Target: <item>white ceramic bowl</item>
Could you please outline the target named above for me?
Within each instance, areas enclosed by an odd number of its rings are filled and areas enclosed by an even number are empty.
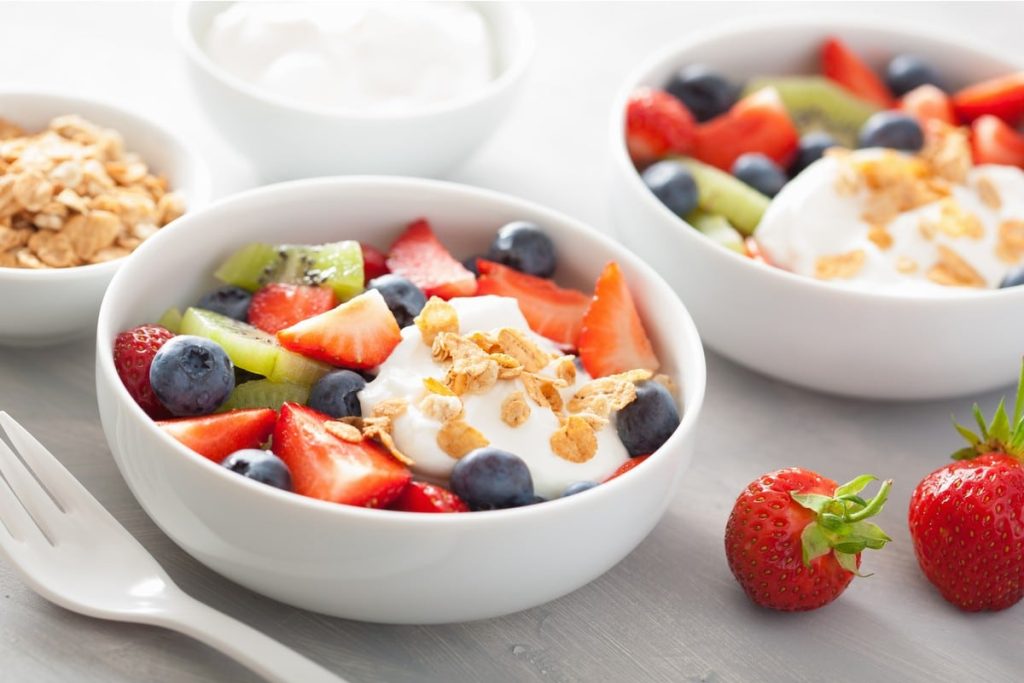
[[[695,428],[705,389],[705,365],[700,341],[688,313],[666,283],[637,258],[610,239],[569,218],[527,202],[486,191],[435,181],[394,178],[352,177],[296,181],[243,193],[181,218],[174,228],[147,241],[114,279],[102,304],[97,336],[97,391],[103,426],[118,467],[143,508],[174,541],[208,567],[260,593],[300,607],[342,617],[389,623],[441,623],[492,617],[537,605],[579,588],[616,564],[649,533],[667,506],[691,458]],[[231,251],[252,240],[320,243],[347,237],[386,247],[412,218],[427,216],[443,241],[459,257],[483,251],[498,226],[517,218],[546,226],[561,253],[558,280],[589,289],[606,261],[620,261],[665,370],[680,382],[684,411],[681,427],[648,461],[625,476],[577,496],[519,509],[451,515],[431,515],[366,509],[321,502],[251,482],[200,457],[162,432],[129,397],[112,366],[112,341],[118,331],[156,318],[166,307],[184,305],[215,285],[210,273]]]
[[[124,258],[104,263],[63,269],[32,270],[0,267],[0,345],[27,346],[59,343],[91,332],[94,328],[101,299],[108,284]],[[43,91],[0,91],[0,118],[11,120],[29,132],[44,130],[53,117],[66,114],[78,114],[93,122],[122,133],[127,151],[137,152],[153,170],[167,176],[171,188],[182,192],[189,211],[209,202],[210,174],[201,159],[176,137],[155,123],[119,107],[90,99],[44,92]]]
[[[533,27],[526,13],[516,5],[505,3],[472,3],[485,19],[493,37],[500,73],[491,83],[470,95],[403,115],[370,115],[337,111],[302,105],[262,91],[222,70],[208,57],[202,45],[212,19],[231,3],[223,2],[190,2],[179,5],[174,21],[177,40],[185,55],[191,80],[202,106],[224,136],[253,161],[266,181],[338,174],[389,174],[437,177],[461,162],[494,130],[514,102],[534,49]]]
[[[1020,63],[953,38],[922,33],[912,29],[861,23],[816,21],[748,24],[700,34],[667,48],[641,67],[627,82],[616,101],[611,119],[612,210],[620,238],[667,279],[687,304],[707,345],[726,357],[768,375],[817,390],[859,397],[883,399],[928,399],[980,392],[1008,384],[1015,379],[1024,347],[1024,288],[989,291],[949,291],[945,297],[927,299],[899,294],[850,291],[759,263],[714,244],[663,206],[645,187],[628,157],[623,135],[625,103],[629,93],[637,86],[662,87],[674,69],[690,63],[706,63],[737,80],[756,75],[815,73],[819,46],[826,35],[839,35],[878,69],[896,52],[916,53],[933,62],[953,86],[1019,70]]]

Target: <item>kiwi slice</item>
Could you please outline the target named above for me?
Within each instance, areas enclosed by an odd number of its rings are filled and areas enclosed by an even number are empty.
[[[733,227],[726,218],[720,215],[710,213],[697,209],[687,216],[686,220],[699,231],[713,241],[727,248],[745,254],[744,239],[742,234]]]
[[[687,166],[692,173],[698,189],[698,207],[706,213],[724,217],[736,230],[745,235],[752,234],[769,204],[770,199],[731,175],[711,166],[690,158],[681,158],[680,161]]]
[[[211,311],[192,307],[186,310],[180,326],[180,333],[205,337],[220,344],[236,366],[253,373],[264,376],[273,381],[310,385],[331,369],[328,365],[302,356],[281,347],[275,336],[248,324]]]
[[[828,132],[841,144],[852,148],[856,146],[857,135],[861,127],[868,118],[879,110],[877,106],[854,95],[828,78],[817,76],[793,76],[789,77],[769,77],[752,79],[745,87],[744,94],[749,94],[766,87],[772,87],[776,89],[795,125],[801,134],[816,131]]]
[[[235,387],[225,403],[219,408],[220,412],[237,409],[266,408],[279,409],[284,402],[291,402],[305,404],[309,399],[310,387],[288,383],[276,383],[266,379],[259,379],[246,382]]]
[[[168,308],[157,321],[158,325],[162,326],[169,331],[176,334],[179,332],[182,319],[182,315],[179,309],[175,308]]]
[[[358,242],[349,240],[321,245],[272,245],[264,243],[249,244],[232,254],[215,272],[215,276],[222,281],[253,291],[270,282],[279,282],[314,285],[327,284],[332,288],[340,301],[345,301],[363,291],[363,271],[362,252]]]

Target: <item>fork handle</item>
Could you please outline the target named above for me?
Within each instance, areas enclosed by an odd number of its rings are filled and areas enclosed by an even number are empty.
[[[243,623],[185,594],[181,594],[152,616],[151,623],[185,634],[218,650],[272,683],[347,683],[343,679],[279,642]]]

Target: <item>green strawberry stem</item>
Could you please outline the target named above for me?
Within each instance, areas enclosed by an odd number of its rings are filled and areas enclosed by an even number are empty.
[[[893,480],[883,481],[877,493],[873,498],[865,500],[859,494],[871,482],[878,479],[872,475],[862,475],[836,489],[831,497],[820,494],[790,492],[792,499],[801,506],[812,511],[817,515],[816,519],[805,527],[801,535],[803,564],[808,567],[813,560],[833,552],[836,559],[843,568],[859,576],[856,556],[865,549],[879,549],[892,540],[878,526],[865,520],[879,513],[886,502]]]
[[[974,404],[972,412],[979,429],[978,434],[960,424],[953,418],[954,428],[968,441],[969,446],[960,449],[951,456],[957,460],[965,460],[989,453],[1002,453],[1024,462],[1024,358],[1021,367],[1016,396],[1012,423],[1006,412],[1005,397],[1001,399],[991,421],[987,423],[978,405]]]

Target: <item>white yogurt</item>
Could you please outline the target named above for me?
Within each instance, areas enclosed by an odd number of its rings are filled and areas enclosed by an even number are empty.
[[[550,448],[549,439],[559,427],[558,420],[551,411],[531,403],[531,414],[526,422],[517,427],[508,426],[500,417],[500,405],[507,395],[522,388],[518,382],[499,380],[497,385],[484,394],[469,394],[462,396],[466,421],[482,433],[494,447],[514,453],[523,459],[530,469],[536,493],[547,498],[558,497],[568,484],[580,481],[603,481],[628,459],[628,455],[616,432],[613,421],[597,432],[598,449],[594,457],[583,463],[570,462],[556,455]],[[392,434],[398,448],[416,462],[412,469],[417,475],[437,480],[447,480],[456,461],[437,445],[436,437],[441,424],[418,410],[419,401],[427,394],[422,381],[427,377],[443,379],[449,363],[441,364],[433,361],[430,348],[424,343],[417,327],[413,325],[402,329],[403,339],[380,368],[378,376],[359,395],[364,414],[369,414],[375,404],[388,399],[403,398],[409,403],[406,412],[394,421]],[[552,352],[556,348],[542,337],[529,332],[528,325],[514,299],[494,296],[451,299],[459,317],[460,334],[466,335],[476,331],[495,332],[504,327],[517,328],[528,332],[535,343]],[[580,369],[575,384],[561,391],[566,402],[590,377]],[[554,375],[550,367],[544,374]]]
[[[495,60],[491,37],[481,14],[463,2],[404,2],[282,3],[238,2],[216,15],[205,38],[205,49],[210,58],[229,73],[267,92],[301,104],[366,113],[402,113],[456,98],[479,89],[494,78]]]
[[[777,266],[814,278],[817,258],[860,250],[865,254],[864,266],[850,279],[834,279],[829,282],[862,289],[908,291],[925,294],[941,294],[962,289],[938,284],[926,278],[929,267],[937,261],[938,244],[952,248],[984,278],[988,287],[995,288],[1013,266],[997,257],[996,248],[999,224],[1005,220],[1024,220],[1024,172],[1015,167],[996,165],[976,166],[969,171],[965,184],[952,186],[952,197],[964,210],[978,216],[985,230],[981,238],[953,237],[940,232],[931,240],[923,236],[918,226],[922,219],[937,221],[941,211],[941,201],[933,202],[902,213],[885,227],[894,242],[884,250],[868,238],[869,226],[860,216],[864,209],[863,195],[842,195],[835,189],[841,162],[833,157],[825,157],[810,166],[784,187],[771,203],[754,234],[769,260]],[[974,188],[982,176],[990,180],[1001,200],[1001,206],[995,210],[984,203]],[[900,272],[896,265],[901,258],[911,259],[919,265],[913,273]],[[853,152],[853,158],[875,158],[880,150],[867,149]]]

